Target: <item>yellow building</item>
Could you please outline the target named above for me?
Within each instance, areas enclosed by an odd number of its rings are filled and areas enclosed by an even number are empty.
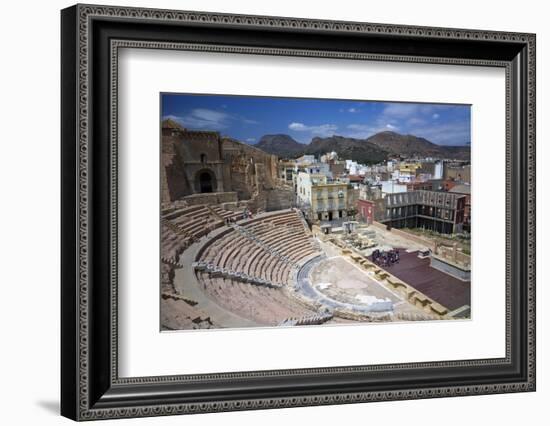
[[[332,220],[348,217],[348,211],[353,208],[355,198],[354,191],[347,183],[338,181],[328,182],[326,175],[320,174],[312,174],[300,172],[297,177],[296,195],[299,206],[304,210],[310,220]]]
[[[416,170],[422,167],[421,163],[417,162],[413,162],[415,163],[400,163],[399,166],[399,171],[402,173],[409,173],[413,175],[417,174],[416,173]]]

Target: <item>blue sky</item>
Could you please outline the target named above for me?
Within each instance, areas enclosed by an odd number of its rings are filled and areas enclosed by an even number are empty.
[[[161,94],[162,113],[162,118],[172,118],[188,129],[212,130],[250,144],[257,143],[262,135],[281,133],[289,135],[299,142],[308,144],[314,136],[324,137],[335,135],[358,138],[366,138],[378,132],[387,130],[423,137],[438,145],[465,145],[470,143],[470,105],[462,105],[361,101],[239,96],[178,94]]]

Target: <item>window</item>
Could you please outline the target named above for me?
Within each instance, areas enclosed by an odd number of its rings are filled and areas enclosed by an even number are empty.
[[[207,159],[207,158],[206,154],[202,153],[200,156],[200,159],[201,163],[206,163]]]

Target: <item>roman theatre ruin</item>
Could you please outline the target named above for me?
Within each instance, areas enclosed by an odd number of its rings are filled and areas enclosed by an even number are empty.
[[[470,301],[458,300],[444,304],[436,296],[418,289],[372,259],[372,249],[400,247],[403,259],[408,255],[421,260],[423,248],[405,240],[388,241],[381,229],[371,226],[365,234],[370,243],[371,252],[360,251],[350,242],[363,228],[359,225],[327,233],[318,225],[309,223],[301,210],[296,207],[293,186],[277,177],[278,158],[234,139],[223,137],[217,132],[188,130],[170,119],[162,122],[161,193],[161,329],[166,330],[276,326],[289,326],[369,322],[441,320],[458,318]]]

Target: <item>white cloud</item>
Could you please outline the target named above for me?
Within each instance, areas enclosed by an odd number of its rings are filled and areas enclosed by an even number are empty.
[[[180,116],[171,115],[163,118],[170,118],[176,121],[186,128],[194,129],[217,130],[222,130],[227,128],[235,121],[244,123],[245,124],[257,124],[257,122],[238,115],[231,114],[221,111],[203,108],[197,108],[189,111],[187,114]]]
[[[451,105],[435,104],[423,104],[393,103],[387,105],[384,109],[374,121],[372,128],[376,131],[387,130],[397,131],[403,134],[409,134],[425,138],[434,143],[441,145],[463,145],[470,140],[470,126],[468,120],[449,122],[445,120],[440,120],[442,112],[455,108]],[[380,128],[385,126],[385,130]]]
[[[296,122],[291,122],[288,127],[291,130],[299,132],[308,132],[313,135],[322,136],[332,136],[338,127],[333,124],[309,125],[305,125],[304,123]]]
[[[199,129],[220,130],[228,127],[231,119],[230,115],[223,112],[201,108],[197,108],[192,110],[187,114],[177,119],[184,127],[195,129]]]
[[[426,124],[426,120],[416,117],[412,117],[407,120],[406,123],[409,126],[417,126]]]
[[[459,121],[461,122],[439,123],[409,129],[407,133],[412,134],[416,136],[425,138],[433,143],[441,145],[463,145],[469,143],[471,137],[469,121]]]
[[[247,137],[246,142],[251,143],[255,142],[256,140],[256,138],[248,138]]]
[[[299,131],[303,131],[307,130],[305,125],[303,123],[293,122],[289,124],[288,128],[292,130]]]
[[[356,108],[351,107],[351,108],[348,109],[348,112],[353,113],[359,112],[360,110]]]
[[[401,118],[405,118],[413,116],[418,114],[423,106],[417,104],[397,103],[392,103],[385,107],[383,111],[383,115],[392,117]]]
[[[439,112],[451,108],[449,105],[429,104],[399,103],[392,103],[385,107],[382,114],[387,117],[391,117],[400,119],[415,118],[419,119],[423,117],[427,118],[431,115],[434,119],[439,117]]]

